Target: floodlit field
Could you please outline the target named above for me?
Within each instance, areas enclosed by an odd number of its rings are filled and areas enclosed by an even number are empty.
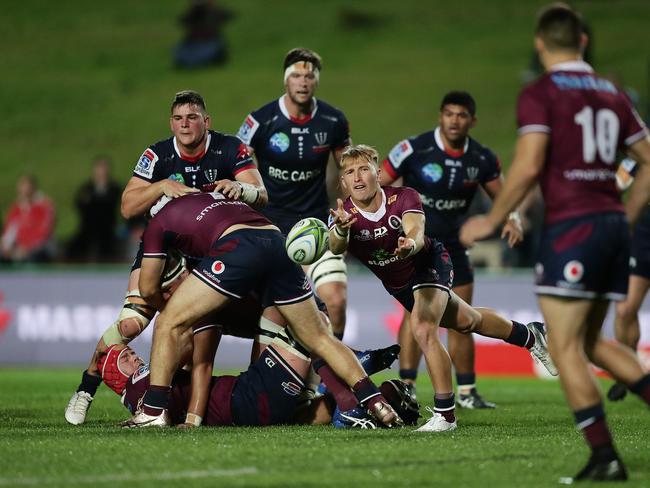
[[[559,476],[573,474],[586,461],[587,451],[580,434],[575,431],[557,382],[528,379],[483,379],[480,383],[484,396],[499,403],[496,411],[460,411],[460,428],[452,434],[419,434],[410,430],[343,431],[328,427],[204,428],[190,431],[166,430],[122,431],[114,425],[128,416],[113,392],[102,386],[90,411],[88,424],[77,427],[67,425],[62,416],[71,390],[78,381],[78,370],[2,369],[0,373],[0,486],[59,486],[72,487],[95,486],[297,486],[374,486],[535,487],[554,486]],[[607,404],[608,417],[618,446],[632,475],[628,487],[648,487],[650,482],[650,412],[638,399],[628,397],[623,403]],[[420,399],[431,399],[431,389],[423,377],[419,387]]]

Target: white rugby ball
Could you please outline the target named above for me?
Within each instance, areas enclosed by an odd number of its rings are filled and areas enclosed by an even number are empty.
[[[291,260],[302,265],[309,265],[321,258],[324,253],[329,249],[329,233],[326,224],[317,218],[305,218],[296,223],[287,235],[285,247],[288,255]]]

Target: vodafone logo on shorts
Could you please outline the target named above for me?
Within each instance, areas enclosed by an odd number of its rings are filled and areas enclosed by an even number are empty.
[[[215,261],[211,266],[211,270],[214,274],[218,275],[224,272],[225,270],[225,265],[223,262],[219,261]]]
[[[576,260],[572,260],[567,263],[564,268],[563,273],[566,280],[571,283],[575,283],[579,282],[582,278],[584,274],[584,268],[581,262]]]

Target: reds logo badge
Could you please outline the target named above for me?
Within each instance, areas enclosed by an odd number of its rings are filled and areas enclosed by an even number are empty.
[[[221,261],[216,261],[211,265],[211,270],[214,274],[218,275],[224,272],[225,270],[225,264]]]
[[[575,283],[579,282],[582,278],[584,274],[584,268],[581,262],[576,260],[572,260],[567,262],[563,270],[563,274],[566,280],[571,283]]]

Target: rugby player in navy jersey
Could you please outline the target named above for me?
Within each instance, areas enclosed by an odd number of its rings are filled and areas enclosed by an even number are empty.
[[[264,205],[267,197],[261,177],[245,145],[238,138],[211,130],[211,119],[207,112],[205,103],[201,95],[193,91],[181,91],[176,94],[171,106],[170,126],[173,136],[148,147],[141,156],[122,195],[121,211],[124,218],[130,218],[147,213],[156,201],[176,198],[189,193],[215,189],[225,192],[229,197],[255,205]],[[141,256],[138,252],[131,270],[124,305],[119,317],[106,331],[100,339],[87,369],[83,374],[81,383],[66,408],[65,417],[68,422],[75,425],[83,423],[95,393],[101,381],[96,369],[96,354],[112,344],[127,343],[141,333],[156,313],[156,309],[142,299],[137,288]]]
[[[463,333],[475,333],[501,339],[514,345],[527,348],[551,373],[556,373],[546,350],[542,324],[534,323],[526,325],[504,319],[490,309],[472,308],[451,290],[454,271],[449,255],[442,244],[424,234],[425,219],[419,194],[410,187],[380,187],[377,152],[367,145],[349,146],[343,153],[341,162],[342,186],[351,195],[343,203],[339,198],[337,210],[331,210],[330,227],[330,248],[336,255],[348,251],[373,272],[382,282],[387,291],[399,301],[406,310],[411,312],[410,324],[412,332],[423,354],[435,392],[433,417],[417,430],[440,432],[454,430],[456,426],[454,395],[452,385],[450,358],[438,335],[440,325]]]
[[[397,143],[383,162],[381,176],[381,185],[400,184],[413,188],[420,194],[426,219],[425,234],[440,241],[449,253],[454,267],[453,291],[468,304],[472,304],[474,281],[474,272],[469,260],[468,251],[458,240],[458,230],[480,185],[492,199],[501,191],[502,180],[500,163],[491,150],[469,136],[469,131],[476,123],[476,105],[472,95],[463,91],[451,91],[444,96],[440,105],[439,124],[435,129]],[[484,399],[477,393],[474,363],[474,342],[472,334],[461,334],[449,329],[447,345],[456,374],[457,388],[456,403],[463,408],[494,408],[495,404]],[[405,311],[398,338],[403,351],[400,356],[400,378],[411,384],[414,394],[416,376],[421,353],[409,328],[409,313]],[[512,246],[521,241],[523,234],[518,213],[514,213],[503,228],[502,237],[508,236],[508,244]]]
[[[630,250],[628,291],[626,299],[616,303],[615,334],[618,341],[636,353],[640,335],[639,312],[650,287],[650,207],[646,207],[633,229]],[[632,158],[627,158],[622,161],[617,170],[616,179],[619,190],[625,191],[632,185],[638,166]],[[627,386],[623,383],[617,382],[608,390],[607,397],[612,401],[622,400],[627,395]]]
[[[160,278],[167,253],[171,248],[201,260],[173,294],[158,317],[154,333],[151,356],[151,383],[144,397],[142,409],[123,425],[130,428],[169,425],[167,409],[170,399],[172,377],[180,365],[180,354],[190,326],[206,315],[224,306],[231,300],[241,299],[253,289],[262,286],[262,306],[274,305],[287,322],[292,334],[305,348],[324,361],[351,388],[359,403],[369,410],[381,424],[388,426],[401,424],[401,420],[368,377],[353,352],[329,334],[320,316],[308,281],[301,268],[288,259],[284,245],[285,238],[270,221],[243,202],[230,199],[220,193],[201,193],[182,197],[168,203],[149,223],[143,237],[143,255],[139,283],[140,292],[145,300],[160,310],[163,302]]]
[[[536,293],[548,330],[549,349],[560,374],[561,385],[576,422],[592,452],[587,465],[573,477],[560,480],[566,483],[583,480],[625,480],[626,471],[615,449],[605,417],[602,397],[587,359],[607,371],[650,405],[650,377],[629,348],[603,339],[600,333],[610,300],[624,300],[628,284],[629,223],[635,223],[650,198],[650,141],[647,130],[625,96],[609,80],[597,75],[580,57],[588,38],[582,33],[580,16],[566,4],[551,4],[539,14],[535,34],[535,47],[547,73],[525,88],[519,96],[517,110],[519,131],[514,158],[502,190],[488,215],[469,219],[460,230],[461,243],[468,246],[492,233],[539,179],[546,207],[545,225],[536,272]],[[615,164],[618,149],[626,151],[641,165],[624,207],[616,187]]]
[[[322,65],[320,55],[308,49],[295,47],[286,56],[283,64],[285,93],[279,98],[250,113],[245,119],[237,135],[254,154],[269,197],[268,205],[261,211],[286,235],[294,224],[304,217],[316,217],[326,222],[329,208],[328,179],[330,194],[338,194],[336,184],[338,171],[334,164],[339,162],[341,152],[350,141],[348,120],[341,111],[314,96],[319,81]],[[345,325],[347,294],[347,271],[343,256],[335,256],[328,252],[319,260],[310,266],[307,272],[319,297],[326,303],[335,335],[342,339]]]

